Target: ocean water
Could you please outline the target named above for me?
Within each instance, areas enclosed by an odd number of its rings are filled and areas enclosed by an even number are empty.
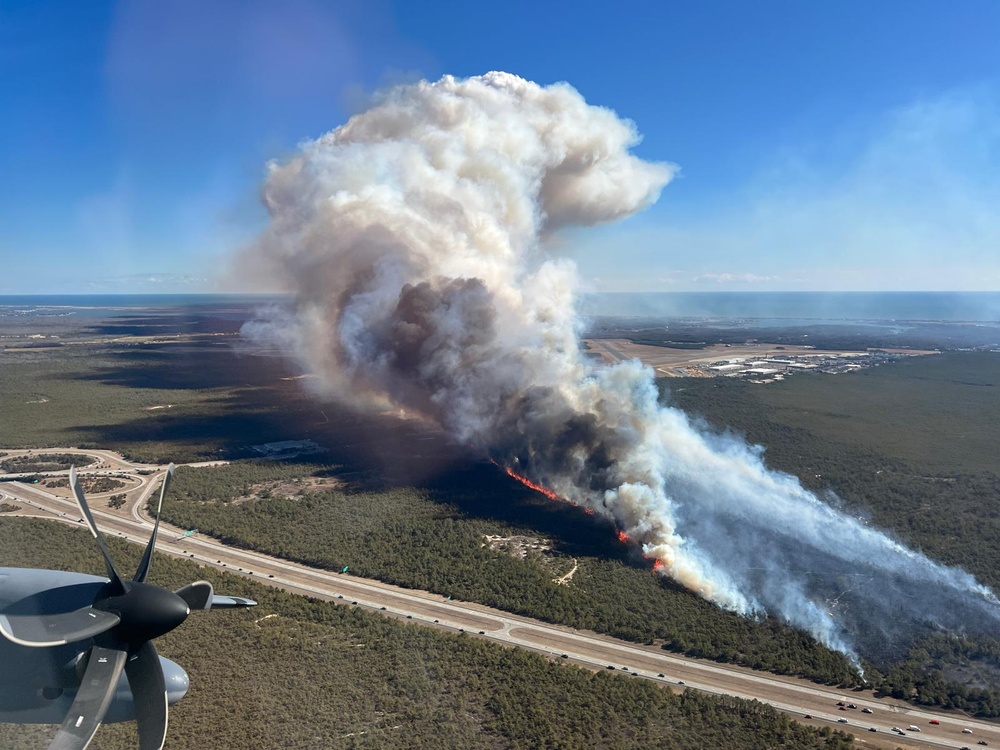
[[[737,321],[744,320],[766,321],[771,325],[794,326],[814,325],[818,323],[931,321],[985,323],[1000,323],[1000,292],[667,292],[663,293],[609,293],[584,295],[579,309],[586,315],[679,318]]]
[[[282,299],[274,295],[200,294],[102,294],[98,295],[0,295],[0,317],[50,317],[73,316],[87,318],[99,318],[131,316],[149,313],[164,314],[201,312],[219,314],[230,312],[242,312]]]

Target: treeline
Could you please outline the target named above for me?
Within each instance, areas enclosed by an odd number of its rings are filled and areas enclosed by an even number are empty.
[[[622,560],[574,549],[579,566],[569,586],[555,584],[550,567],[533,558],[521,559],[491,550],[483,541],[486,534],[541,536],[538,530],[464,515],[454,505],[435,501],[430,490],[396,489],[383,492],[309,492],[297,500],[261,499],[235,505],[205,502],[209,499],[223,500],[248,488],[238,478],[245,472],[260,481],[287,470],[278,465],[237,463],[224,467],[197,469],[182,467],[177,469],[171,501],[164,504],[163,519],[184,528],[197,528],[230,544],[337,571],[348,565],[352,573],[407,587],[427,590],[544,620],[591,630],[642,643],[659,643],[668,649],[693,656],[741,664],[778,673],[797,675],[832,684],[856,684],[859,678],[847,661],[801,632],[772,619],[757,621],[725,612],[652,572],[647,561],[628,562],[629,549],[617,544]]]
[[[98,494],[110,492],[124,487],[126,483],[118,479],[107,476],[85,476],[80,478],[80,484],[85,493],[90,494]],[[65,477],[58,477],[42,481],[45,486],[50,488],[69,487],[69,479]]]
[[[321,476],[335,476],[339,467],[302,462],[243,460],[224,465],[213,467],[210,472],[184,467],[177,468],[170,490],[171,501],[190,502],[217,502],[228,503],[236,499],[250,497],[258,486],[282,480],[291,480]]]
[[[912,649],[905,659],[891,667],[873,686],[880,692],[924,705],[962,711],[969,714],[986,717],[1000,716],[1000,691],[988,687],[997,684],[1000,673],[1000,640],[981,636],[974,638],[957,636],[939,635],[924,639]],[[957,681],[954,676],[961,676],[962,682]]]
[[[800,725],[760,702],[686,692],[680,696],[647,681],[602,671],[592,672],[519,649],[508,649],[480,640],[393,620],[373,613],[290,595],[248,580],[157,555],[150,580],[171,589],[203,577],[220,592],[250,596],[260,603],[252,610],[195,613],[177,629],[156,641],[160,653],[184,666],[192,679],[189,695],[172,709],[167,743],[172,749],[223,747],[238,750],[264,748],[465,748],[472,750],[512,748],[610,749],[717,750],[843,750],[854,746],[850,734]],[[0,519],[1,564],[75,569],[100,575],[104,569],[91,537],[83,531],[29,519]],[[54,729],[0,724],[0,746],[12,750],[33,749],[50,737]],[[129,750],[137,745],[133,724],[102,726],[91,746],[97,750]],[[142,548],[111,538],[107,539],[117,566],[128,571],[137,563]]]
[[[41,453],[16,456],[0,461],[0,471],[8,473],[31,473],[64,470],[73,467],[80,467],[89,465],[93,461],[90,456],[79,454]]]
[[[870,348],[952,349],[995,348],[997,340],[995,329],[973,323],[931,322],[911,323],[902,331],[855,324],[782,327],[742,325],[730,327],[673,319],[666,326],[664,318],[643,319],[606,317],[595,319],[585,335],[589,338],[622,338],[644,343],[674,348],[683,343],[720,344],[740,345],[756,341],[785,345],[808,345],[820,350],[864,350]]]

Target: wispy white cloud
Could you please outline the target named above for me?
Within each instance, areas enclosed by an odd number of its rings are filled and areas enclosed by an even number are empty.
[[[718,284],[729,283],[735,283],[756,284],[780,280],[780,277],[775,276],[759,275],[751,273],[704,273],[692,277],[691,281],[696,283],[704,281],[713,282]]]
[[[772,167],[726,194],[715,194],[696,219],[667,218],[667,210],[651,216],[641,228],[626,228],[617,238],[608,231],[592,239],[583,238],[578,258],[586,276],[592,263],[598,270],[605,288],[656,289],[662,266],[688,272],[688,282],[672,282],[671,288],[729,288],[883,290],[997,290],[1000,273],[1000,93],[994,87],[984,86],[911,104],[888,113],[865,131],[845,132],[835,146],[814,143],[790,145],[772,159]],[[683,189],[683,183],[667,189],[661,200],[669,203],[672,191]],[[605,268],[612,261],[620,271],[616,277]]]
[[[187,274],[151,272],[88,280],[87,286],[90,291],[102,291],[124,293],[200,293],[213,291],[216,287],[215,281],[207,277]]]

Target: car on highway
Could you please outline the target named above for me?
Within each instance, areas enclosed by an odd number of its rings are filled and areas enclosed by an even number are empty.
[[[868,731],[871,732],[876,732],[878,731],[877,728],[873,727],[870,727]]]
[[[907,731],[915,732],[919,732],[921,731],[917,726],[913,725],[909,725],[907,728]]]
[[[981,740],[976,743],[979,745],[985,746],[989,744],[984,740]]]
[[[862,713],[867,714],[872,714],[874,713],[872,709],[866,707],[862,709]]]
[[[805,714],[804,717],[804,719],[811,719],[813,718],[811,714]]]
[[[940,721],[936,719],[931,719],[929,722],[929,724],[934,725],[940,725]]]
[[[844,724],[848,723],[848,719],[842,717],[838,719],[838,723],[842,723]]]
[[[965,734],[971,734],[973,733],[971,729],[967,728],[963,728],[961,731]]]

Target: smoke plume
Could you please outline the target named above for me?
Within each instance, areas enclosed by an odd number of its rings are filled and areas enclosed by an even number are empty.
[[[641,140],[633,124],[607,109],[591,106],[567,83],[543,87],[509,74],[496,72],[464,80],[448,77],[387,90],[369,109],[302,148],[294,159],[270,165],[262,196],[272,223],[243,261],[294,293],[294,309],[247,325],[245,336],[282,345],[318,377],[325,394],[359,405],[403,408],[443,427],[453,439],[610,520],[659,562],[661,572],[724,608],[750,615],[776,614],[846,654],[870,650],[914,624],[958,629],[971,622],[997,623],[998,603],[991,593],[964,572],[939,565],[839,511],[803,488],[794,477],[768,470],[758,448],[700,429],[681,411],[659,404],[651,371],[634,362],[598,366],[581,356],[574,305],[577,279],[573,263],[551,256],[548,238],[560,228],[617,221],[651,205],[676,171],[673,165],[643,162],[629,152]]]

